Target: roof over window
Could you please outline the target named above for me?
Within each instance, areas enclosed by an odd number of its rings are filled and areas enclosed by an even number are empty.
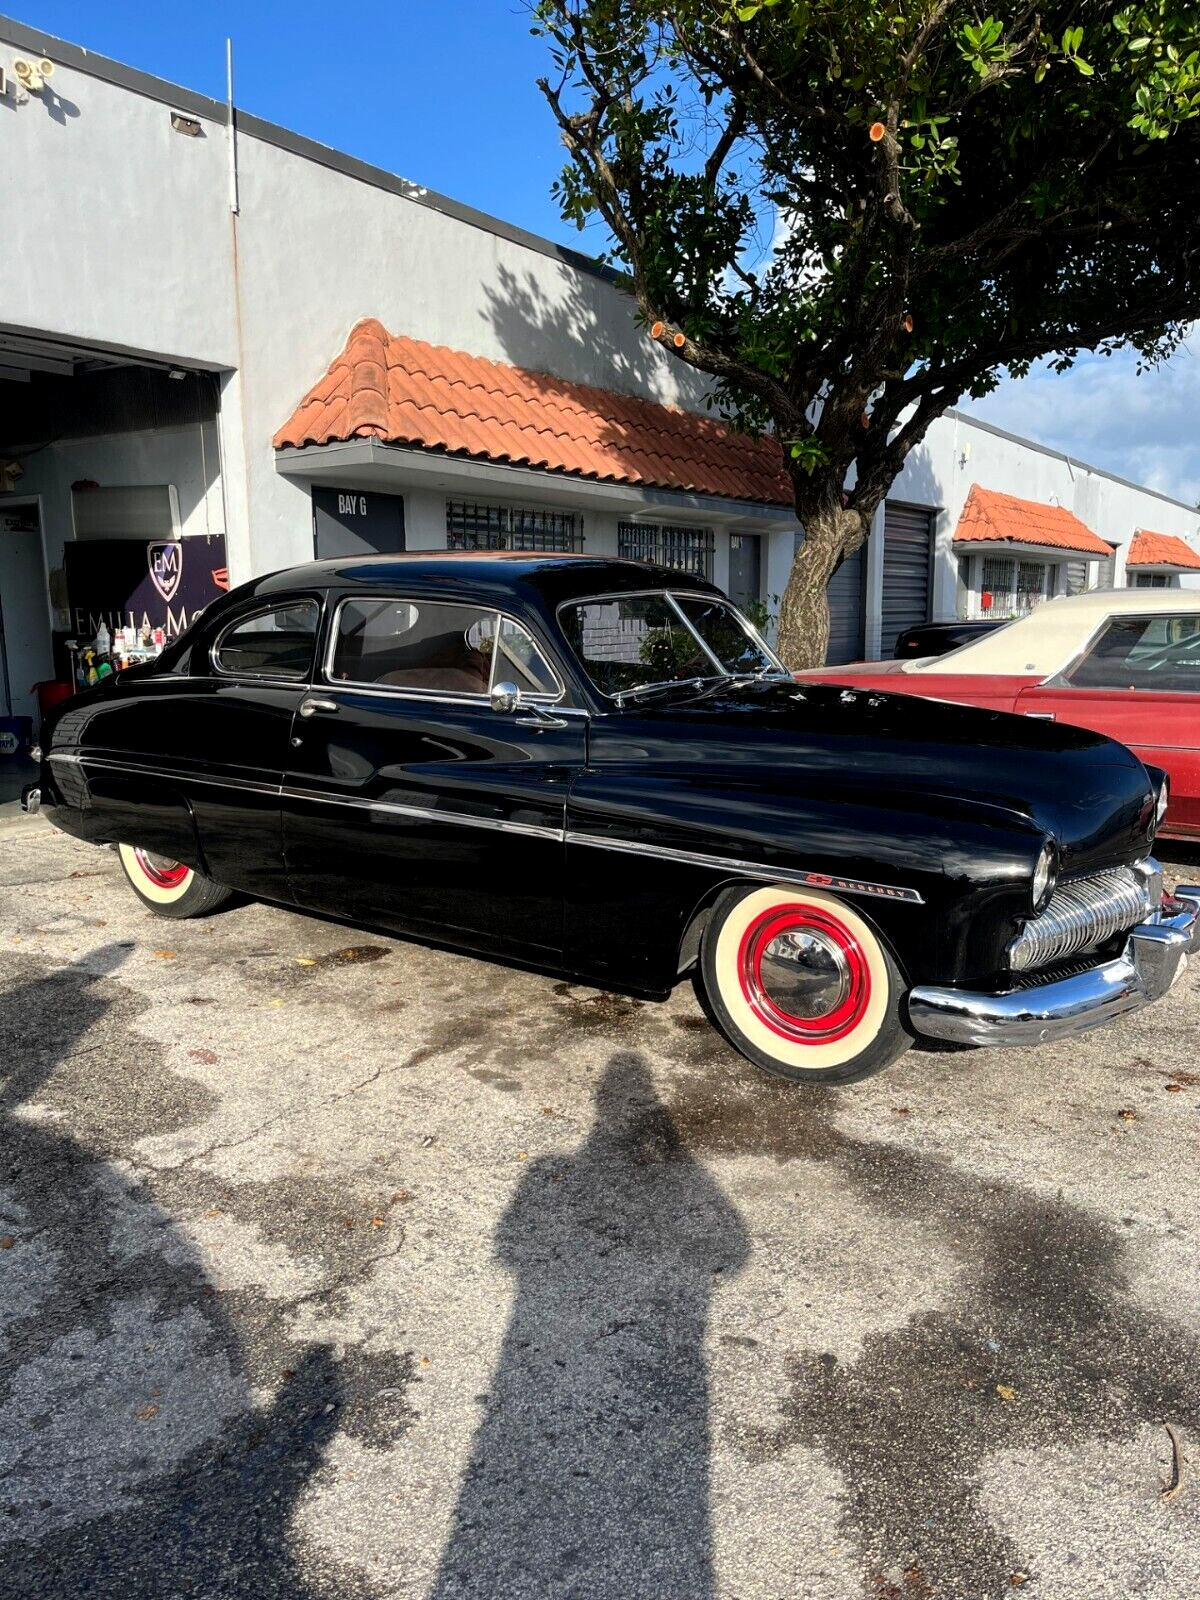
[[[1042,547],[1072,555],[1106,558],[1112,555],[1114,547],[1094,533],[1076,516],[1062,507],[1023,499],[1002,492],[986,489],[977,484],[972,486],[954,535],[954,544],[970,543],[1005,544]]]
[[[529,371],[388,332],[377,320],[364,320],[354,326],[344,349],[273,438],[277,450],[366,439],[510,465],[543,469],[587,479],[662,488],[790,507],[793,498],[780,447],[773,439],[753,439],[716,420],[646,400]]]
[[[1126,561],[1126,568],[1151,568],[1179,571],[1200,570],[1200,555],[1180,538],[1139,528],[1132,539]]]

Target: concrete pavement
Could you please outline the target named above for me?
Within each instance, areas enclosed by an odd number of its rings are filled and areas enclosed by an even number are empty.
[[[660,1600],[880,1600],[1182,1596],[1200,1592],[1200,1480],[1167,1501],[1171,1425],[1200,1466],[1200,963],[1160,1007],[1069,1045],[1002,1053],[913,1051],[884,1076],[834,1093],[777,1086],[720,1043],[685,985],[665,1006],[638,1002],[252,904],[191,924],[152,919],[125,888],[115,858],[36,825],[0,842],[0,1596],[579,1597]]]

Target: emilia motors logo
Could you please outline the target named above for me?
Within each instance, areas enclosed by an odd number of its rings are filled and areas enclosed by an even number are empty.
[[[147,557],[150,576],[157,591],[164,601],[170,602],[178,591],[182,576],[182,545],[172,541],[155,541],[147,545]]]

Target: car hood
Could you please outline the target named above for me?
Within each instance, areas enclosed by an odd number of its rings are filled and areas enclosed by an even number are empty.
[[[1063,868],[1077,870],[1146,853],[1153,810],[1153,790],[1147,771],[1130,749],[1098,733],[1050,721],[902,695],[807,682],[748,685],[662,700],[637,708],[632,718],[647,734],[656,729],[664,739],[656,753],[663,759],[696,759],[714,772],[729,764],[764,785],[783,783],[827,796],[873,794],[881,807],[940,811],[948,816],[960,808],[1023,819],[1055,836],[1063,851]],[[629,715],[628,710],[611,719],[613,737]]]

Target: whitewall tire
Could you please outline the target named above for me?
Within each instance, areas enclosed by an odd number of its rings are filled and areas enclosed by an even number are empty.
[[[231,891],[217,884],[186,865],[138,846],[118,844],[118,856],[130,886],[147,907],[155,914],[163,917],[179,919],[201,916],[223,904],[230,898]]]
[[[705,994],[723,1032],[744,1055],[770,1072],[797,1082],[849,1082],[885,1068],[908,1048],[913,1037],[902,1020],[903,981],[893,958],[865,919],[843,901],[821,891],[784,885],[728,890],[714,906],[702,941],[700,970]]]

